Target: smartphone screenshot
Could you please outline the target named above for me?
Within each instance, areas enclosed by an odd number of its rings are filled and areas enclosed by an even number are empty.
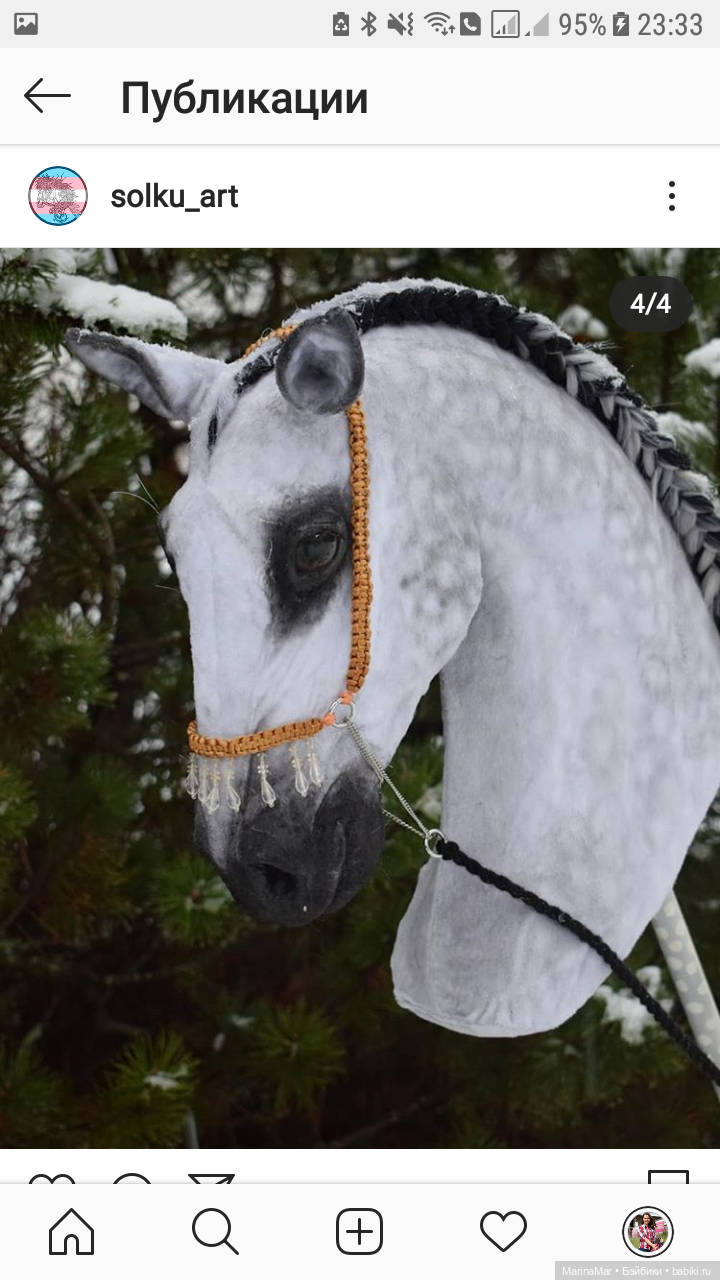
[[[394,10],[285,0],[259,7],[130,1],[114,8],[82,1],[0,12],[0,150],[5,178],[0,249],[0,1258],[34,1276],[175,1273],[373,1275],[533,1277],[720,1277],[713,1227],[720,1141],[720,275],[717,109],[720,21],[715,5],[546,6]]]

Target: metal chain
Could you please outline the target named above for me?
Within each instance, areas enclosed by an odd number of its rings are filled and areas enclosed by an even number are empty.
[[[413,834],[421,838],[422,838],[421,834],[417,829],[389,810],[383,808],[382,812],[384,817],[402,827]]]
[[[363,757],[373,770],[380,781],[389,787],[415,825],[411,825],[396,815],[387,810],[382,810],[385,816],[410,832],[422,839],[428,856],[436,858],[442,857],[436,851],[437,842],[444,838],[441,829],[427,828],[410,804],[401,793],[387,773],[358,729],[353,716],[341,723],[336,727],[348,729]]]

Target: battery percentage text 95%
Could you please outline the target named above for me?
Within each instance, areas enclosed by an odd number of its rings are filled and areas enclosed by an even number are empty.
[[[565,13],[560,16],[561,33],[565,36],[573,33],[581,37],[589,32],[594,35],[602,36],[606,35],[607,30],[603,16],[595,13],[577,13],[573,15]]]

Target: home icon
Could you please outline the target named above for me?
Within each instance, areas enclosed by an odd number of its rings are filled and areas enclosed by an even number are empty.
[[[49,1254],[54,1255],[66,1255],[73,1252],[77,1255],[94,1255],[94,1229],[73,1209],[69,1209],[49,1231]],[[68,1247],[70,1241],[74,1241],[74,1249]]]

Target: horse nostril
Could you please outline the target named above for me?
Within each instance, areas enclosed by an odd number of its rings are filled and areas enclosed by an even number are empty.
[[[267,863],[255,864],[255,868],[261,875],[271,895],[277,898],[287,898],[294,894],[297,884],[297,878],[291,873]]]

